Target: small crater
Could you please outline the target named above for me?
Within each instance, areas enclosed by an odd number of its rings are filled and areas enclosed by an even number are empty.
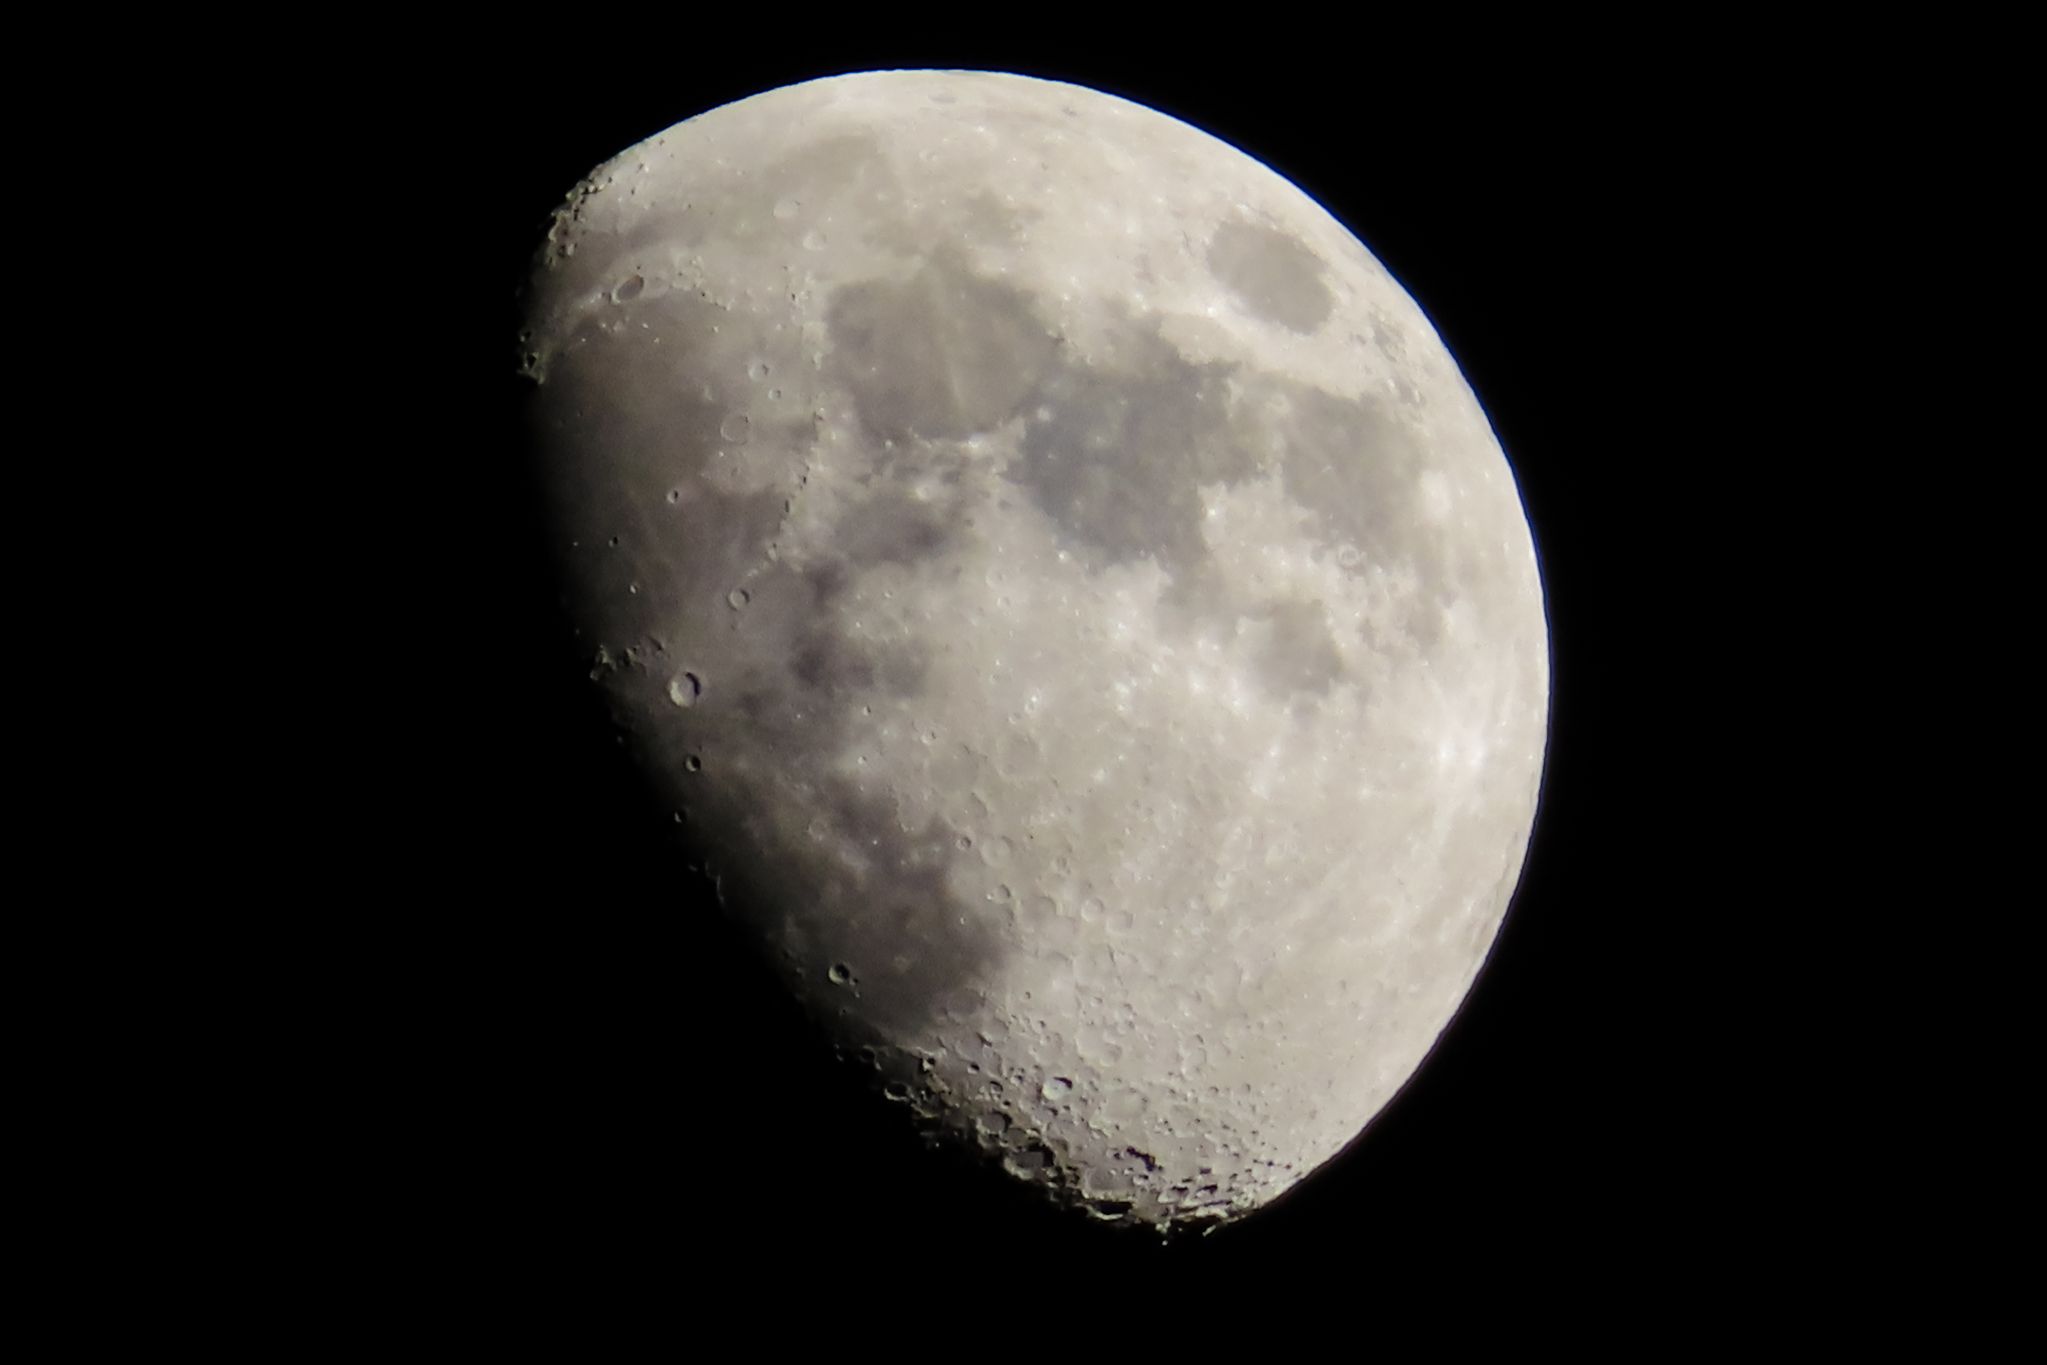
[[[1044,1144],[1034,1143],[1005,1157],[1004,1165],[1012,1174],[1025,1179],[1040,1179],[1054,1164],[1053,1153]]]
[[[849,965],[842,963],[833,963],[827,971],[827,978],[832,984],[845,986],[853,983],[853,972]]]
[[[620,304],[628,302],[638,297],[644,291],[645,281],[640,275],[634,274],[616,285],[611,292],[611,298],[614,303]]]

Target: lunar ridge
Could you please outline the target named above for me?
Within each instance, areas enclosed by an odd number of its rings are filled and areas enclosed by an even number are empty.
[[[558,213],[529,280],[521,365],[568,597],[597,681],[733,913],[785,970],[790,987],[917,1119],[1096,1219],[1164,1228],[1208,1225],[1263,1206],[1345,1147],[1420,1065],[1483,965],[1517,881],[1532,825],[1548,724],[1548,636],[1531,537],[1509,467],[1476,399],[1423,314],[1353,235],[1298,189],[1229,145],[1152,110],[1077,86],[989,73],[881,71],[774,90],[677,125],[596,169]]]

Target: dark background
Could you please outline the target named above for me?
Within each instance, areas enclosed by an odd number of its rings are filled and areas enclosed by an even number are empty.
[[[1725,905],[1709,874],[1744,838],[1701,696],[1697,640],[1720,628],[1706,562],[1673,548],[1701,534],[1692,325],[1723,301],[1727,282],[1698,267],[1740,197],[1719,150],[1733,98],[1711,82],[1674,83],[1656,51],[1617,66],[1564,47],[1539,59],[1388,38],[1368,59],[1293,46],[1281,57],[1220,43],[1186,56],[1104,41],[842,37],[777,42],[779,57],[653,30],[577,45],[557,51],[397,51],[384,86],[364,86],[360,173],[378,188],[347,225],[365,256],[406,263],[358,307],[405,319],[392,340],[412,439],[393,442],[365,481],[407,547],[365,608],[381,613],[376,673],[404,742],[380,749],[371,893],[348,930],[373,960],[332,1054],[348,1076],[332,1120],[349,1137],[331,1188],[407,1262],[537,1295],[576,1286],[654,1302],[677,1291],[961,1282],[1172,1286],[1197,1295],[1276,1268],[1335,1266],[1393,1300],[1428,1285],[1636,1294],[1757,1263],[1804,1225],[1779,1207],[1765,1236],[1747,1219],[1797,1164],[1749,1050],[1754,988],[1714,966]],[[684,872],[667,813],[644,802],[557,619],[513,419],[513,293],[555,203],[594,164],[677,121],[764,89],[850,70],[925,66],[1008,70],[1087,84],[1153,106],[1228,140],[1295,181],[1356,232],[1429,313],[1486,408],[1519,479],[1544,572],[1553,636],[1553,722],[1542,806],[1522,885],[1486,972],[1424,1070],[1345,1154],[1266,1212],[1208,1237],[1164,1246],[1045,1213],[1018,1188],[926,1153],[838,1069]]]

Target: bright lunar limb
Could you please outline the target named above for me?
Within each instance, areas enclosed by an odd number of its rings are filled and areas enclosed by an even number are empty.
[[[1531,536],[1507,462],[1471,390],[1421,311],[1356,238],[1301,191],[1232,147],[1159,112],[1073,85],[988,73],[906,71],[840,76],[761,94],[679,124],[597,168],[560,209],[530,279],[522,364],[569,596],[596,677],[724,895],[807,1004],[915,1117],[1096,1218],[1161,1226],[1211,1223],[1267,1203],[1347,1145],[1417,1068],[1469,988],[1501,924],[1530,836],[1547,734],[1548,634]]]

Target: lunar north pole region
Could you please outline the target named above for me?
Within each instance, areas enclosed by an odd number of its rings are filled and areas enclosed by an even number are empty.
[[[1091,1218],[1166,1228],[1209,1225],[1267,1204],[1346,1146],[1417,1069],[1475,980],[1517,884],[1535,813],[1548,717],[1547,627],[1532,537],[1508,462],[1475,396],[1420,308],[1348,229],[1272,169],[1187,124],[1120,98],[1053,81],[990,73],[903,70],[834,77],[763,93],[678,124],[595,169],[557,212],[528,282],[520,360],[565,594],[593,676],[728,908],[786,974],[788,986],[911,1119]]]

